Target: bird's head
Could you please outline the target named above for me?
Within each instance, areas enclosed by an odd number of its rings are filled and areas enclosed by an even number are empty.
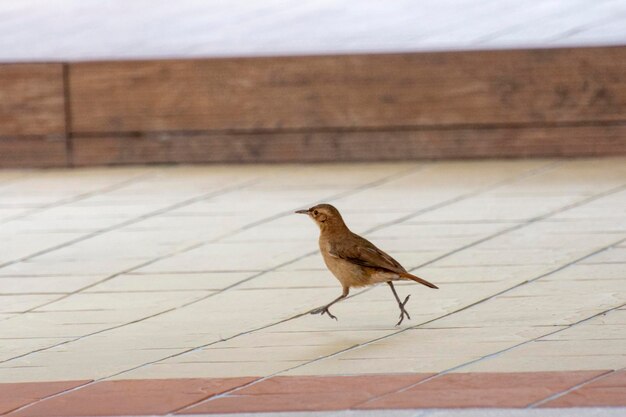
[[[322,230],[327,230],[331,228],[344,228],[346,227],[341,215],[335,207],[329,204],[318,204],[308,209],[295,211],[295,213],[308,215],[318,226]]]

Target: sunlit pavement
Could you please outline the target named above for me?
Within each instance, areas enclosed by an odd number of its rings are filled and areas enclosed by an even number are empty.
[[[312,412],[301,416],[544,416],[617,416],[626,400],[626,158],[601,159],[416,162],[387,164],[247,166],[167,166],[0,172],[0,413],[15,416],[64,416],[241,413]],[[333,307],[339,321],[305,313],[341,294],[340,285],[325,268],[318,252],[316,225],[292,212],[318,202],[328,202],[340,208],[348,225],[391,254],[413,272],[439,285],[438,291],[409,283],[398,286],[401,297],[412,294],[407,307],[412,319],[395,328],[398,308],[387,285],[354,292],[351,298]],[[450,410],[446,409],[496,407],[508,410]]]

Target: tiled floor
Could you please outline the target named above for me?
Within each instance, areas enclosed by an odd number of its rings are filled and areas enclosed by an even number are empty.
[[[459,407],[626,407],[626,164],[626,158],[604,159],[447,162],[389,164],[246,166],[197,166],[29,171],[0,171],[0,413],[15,416],[71,416],[351,410],[362,416],[372,409],[425,409]],[[438,291],[410,284],[399,285],[400,296],[413,295],[407,307],[413,319],[396,328],[397,307],[386,285],[353,292],[352,297],[334,308],[338,321],[305,313],[341,294],[339,284],[325,269],[317,250],[317,227],[292,211],[322,201],[338,206],[352,230],[364,234],[406,266],[441,287]]]

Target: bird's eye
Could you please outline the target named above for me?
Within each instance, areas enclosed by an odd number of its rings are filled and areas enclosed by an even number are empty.
[[[316,210],[315,211],[314,209],[313,214],[317,216],[319,212]]]

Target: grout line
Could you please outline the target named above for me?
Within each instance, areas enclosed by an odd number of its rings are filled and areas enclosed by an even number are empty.
[[[519,175],[509,179],[497,182],[496,183],[482,189],[465,194],[462,199],[458,197],[449,200],[448,205],[461,200],[464,198],[469,198],[473,196],[490,190],[506,184],[511,182],[515,182],[527,177],[541,173],[547,170],[552,169],[556,166],[563,164],[561,163],[554,163],[554,162],[538,168],[531,170],[525,174]],[[302,316],[308,314],[308,312],[302,313],[296,316],[285,319],[277,323],[272,323],[262,327],[258,329],[253,329],[248,331],[241,334],[245,334],[271,327],[280,323],[294,319]],[[123,371],[111,376],[98,379],[100,380],[112,377],[132,370],[141,367],[149,365],[149,363],[146,363],[132,369]],[[413,217],[428,211],[427,209],[423,209],[416,212],[408,218]],[[430,210],[434,210],[441,207],[441,204],[435,204],[437,205],[431,206]],[[29,406],[52,397],[48,397],[26,406]],[[247,281],[259,275],[256,275],[245,280],[239,283],[239,284]],[[155,363],[162,360],[168,359],[170,357],[166,357],[156,361],[151,362]],[[204,346],[221,342],[219,341],[215,341],[208,344]],[[309,254],[305,254],[305,255],[298,258],[299,260],[303,257],[309,256]],[[225,289],[229,289],[238,284],[235,284]],[[201,349],[203,347],[197,347],[193,350]],[[293,260],[288,263],[294,263],[297,260]],[[167,310],[170,311],[177,309],[175,308]],[[405,215],[400,219],[405,219],[406,217]],[[282,267],[280,265],[274,269]],[[395,222],[401,221],[405,221],[403,220],[398,220]],[[145,320],[146,318],[142,319],[137,321]],[[90,335],[86,335],[82,337],[86,337]],[[337,354],[342,352],[342,351],[335,353]],[[230,338],[237,337],[236,335]],[[185,304],[189,306],[189,303]],[[163,312],[158,314],[164,314]],[[62,395],[63,393],[57,394]],[[26,356],[26,354],[21,356]],[[568,209],[572,207],[568,207]],[[368,289],[364,291],[368,291]],[[371,341],[367,343],[371,343]],[[98,381],[94,381],[94,383]]]
[[[263,381],[286,372],[317,362],[343,354],[343,353],[364,347],[376,342],[390,338],[394,336],[430,323],[437,321],[465,310],[494,298],[502,294],[513,290],[521,286],[528,284],[559,271],[582,260],[602,252],[626,240],[626,237],[618,241],[568,263],[550,272],[540,275],[534,279],[528,280],[514,286],[482,299],[456,310],[435,318],[362,343],[357,344],[325,356],[317,358],[305,363],[276,372],[249,383],[239,388],[233,389],[218,395],[209,398],[205,401],[210,401],[216,398],[227,396],[231,393]],[[402,391],[463,367],[494,356],[540,338],[554,334],[572,326],[560,328],[555,331],[545,334],[537,338],[525,341],[519,344],[465,363],[446,370],[395,392]],[[592,318],[606,313],[606,311],[580,321],[574,324],[579,324]],[[184,409],[204,403],[204,401],[187,405]],[[609,311],[621,308],[626,304],[606,310]],[[366,401],[365,403],[382,397],[378,396]]]
[[[412,388],[463,368],[501,355],[507,352],[530,343],[537,342],[544,338],[569,329],[576,326],[620,308],[626,306],[626,302],[622,305],[614,307],[608,309],[584,318],[576,322],[537,337],[527,340],[506,348],[478,358],[447,369],[417,382],[402,388],[392,393],[388,393],[375,397],[369,399],[357,405],[361,405],[369,403],[378,399],[395,393],[404,392]]]
[[[244,231],[255,225],[269,222],[293,213],[291,209],[268,217],[244,226],[234,231],[228,232],[216,238],[207,241],[199,242],[170,253],[162,255],[139,264],[81,288],[55,300],[50,301],[23,312],[29,312],[49,305],[73,295],[89,289],[108,281],[118,276],[123,275],[150,265],[160,261],[207,245],[208,244],[215,243]],[[419,164],[418,168],[413,167],[390,175],[355,188],[351,190],[338,193],[327,198],[333,200],[368,188],[380,185],[397,178],[414,172],[425,167]],[[235,285],[231,285],[212,293],[165,311],[140,319],[136,322],[155,317],[162,314],[197,303],[231,288]],[[268,272],[270,270],[265,270],[237,283],[242,283]],[[272,269],[273,270],[289,264],[290,263],[286,263]]]
[[[91,333],[50,346],[25,353],[15,357],[0,361],[0,364],[24,357],[37,352],[43,351],[111,330],[140,322],[207,299],[263,275],[315,254],[318,251],[312,251],[272,268],[260,272],[227,287],[221,291],[208,294],[200,298],[176,307],[171,308],[136,320]],[[502,186],[556,168],[564,163],[559,161],[549,163],[538,168],[532,169],[525,173],[495,183],[481,189],[472,191],[416,211],[397,220],[385,223],[385,227],[442,207],[484,193]],[[207,243],[205,242],[187,247],[181,250],[158,258],[152,261],[148,261],[140,265],[115,274],[90,286],[85,287],[61,298],[66,298],[78,292],[133,270],[141,268],[155,262],[199,247]],[[307,312],[265,326],[242,333],[241,335],[264,329],[307,314]],[[337,194],[329,199],[340,198],[350,195],[350,191]],[[367,188],[366,185],[353,189],[353,193]],[[208,243],[233,235],[239,232],[238,231],[213,240]],[[380,226],[367,230],[366,234],[378,230]],[[43,307],[60,299],[36,307],[31,310]],[[200,348],[222,341],[218,340],[202,346]],[[274,220],[278,215],[268,217],[267,221]],[[291,214],[291,210],[282,213],[282,215]],[[392,178],[388,177],[388,181],[397,178],[399,174]],[[377,180],[372,183],[380,184],[382,180]],[[408,173],[417,171],[415,169],[410,169]],[[159,361],[155,361],[140,366],[148,365]],[[170,358],[166,357],[159,360],[165,360]],[[370,291],[372,287],[363,291]]]
[[[508,228],[503,229],[495,233],[463,246],[447,254],[442,255],[432,260],[423,263],[417,266],[408,269],[409,272],[431,264],[448,256],[459,252],[470,247],[474,246],[513,231],[518,230],[527,226],[544,220],[552,216],[574,208],[576,208],[607,196],[620,192],[626,188],[626,184],[624,184],[586,198],[559,208],[547,213],[530,219],[524,222],[515,224]]]
[[[551,395],[543,399],[530,404],[526,408],[530,409],[535,408],[559,398],[579,389],[589,384],[605,378],[615,374],[615,373],[624,371],[626,368],[620,368],[622,369],[613,370],[594,377],[588,380],[582,382],[570,388]]]
[[[333,195],[328,199],[333,199],[342,198],[358,192],[365,189],[386,183],[402,176],[411,174],[424,168],[427,165],[421,164],[416,167],[401,171],[395,173],[350,190]],[[35,353],[63,345],[97,334],[117,328],[143,321],[150,318],[175,310],[180,307],[174,307],[149,316],[116,326],[72,339],[44,348],[35,350],[9,359],[0,361],[0,363],[4,363]],[[111,378],[119,374],[163,360],[168,358],[163,358],[149,363],[142,364],[134,368],[125,370],[118,373],[90,381],[86,383],[41,399],[25,405],[11,412],[16,412],[28,408],[40,402],[78,390],[96,383],[105,379]],[[206,346],[234,338],[256,330],[258,329],[254,329],[228,338],[212,342],[202,346]],[[282,216],[276,215],[270,216],[265,220],[269,222],[279,217],[293,213],[289,210],[282,213]],[[203,347],[195,347],[184,352],[201,349]],[[271,323],[263,327],[269,327],[275,325],[275,323]],[[282,322],[287,321],[292,319],[292,317],[280,321]],[[247,229],[242,229],[232,233],[234,234]],[[296,316],[298,317],[309,313],[307,312]],[[123,272],[115,274],[115,276],[123,274]],[[145,265],[134,267],[138,269]],[[186,248],[186,250],[191,250],[191,248]],[[217,239],[225,238],[224,236]],[[282,265],[274,268],[278,268],[282,266]],[[224,291],[229,288],[228,286]]]
[[[76,238],[39,251],[20,258],[16,259],[0,264],[0,269],[5,267],[25,261],[54,251],[101,235],[142,221],[147,219],[194,203],[221,195],[232,191],[236,191],[254,184],[259,180],[250,180],[244,182],[229,186],[190,198],[150,212],[141,215],[124,221],[86,234]]]
[[[67,298],[82,291],[86,290],[116,277],[144,267],[164,259],[180,254],[234,235],[246,229],[245,226],[235,231],[229,232],[217,238],[207,241],[194,244],[173,252],[157,257],[134,266],[123,271],[118,272],[98,281],[70,293],[66,293],[62,297],[55,299],[22,312],[27,313],[54,303]],[[233,287],[232,285],[181,305],[174,307],[131,321],[97,331],[53,345],[22,354],[8,359],[0,360],[0,364],[27,356],[31,354],[43,351],[80,340],[84,338],[150,319],[204,300],[211,296],[216,295]],[[396,172],[395,173],[355,188],[351,190],[338,193],[327,198],[334,199],[341,198],[360,191],[369,187],[373,187],[398,178],[418,171],[426,166],[421,164],[416,167]],[[302,256],[294,260],[289,261],[279,265],[269,270],[261,271],[237,283],[241,284],[266,273],[294,262],[302,258]],[[264,218],[266,222],[272,221],[278,218],[292,213],[292,209],[278,214]],[[303,256],[307,256],[315,252],[311,252]],[[257,220],[254,224],[260,224]],[[8,320],[16,316],[5,319]]]
[[[0,224],[7,223],[15,220],[20,219],[49,210],[50,209],[77,202],[93,196],[104,194],[121,189],[136,182],[144,179],[152,175],[152,173],[146,173],[142,174],[139,174],[118,183],[112,184],[101,188],[76,195],[42,206],[33,208],[25,213],[18,214],[18,215],[0,220]]]

